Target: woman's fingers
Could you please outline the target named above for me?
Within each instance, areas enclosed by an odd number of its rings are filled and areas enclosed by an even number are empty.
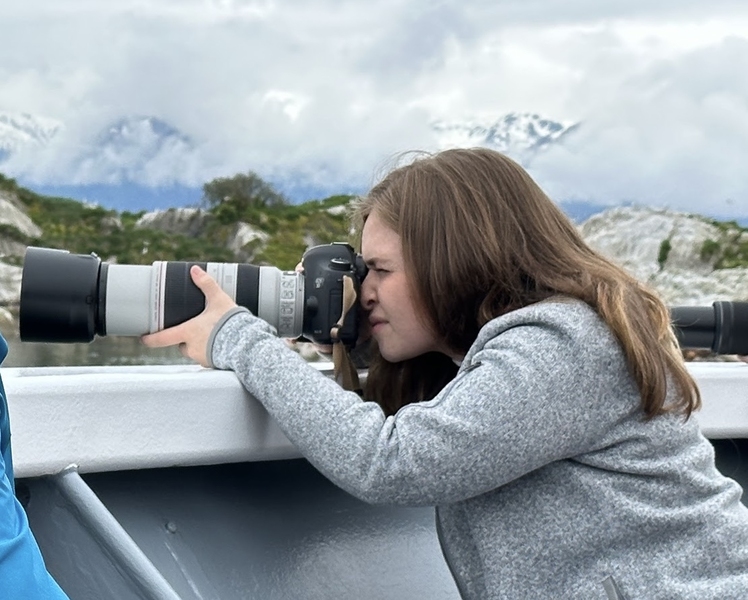
[[[180,353],[204,366],[208,366],[207,353],[207,343],[213,329],[224,314],[236,306],[235,302],[223,291],[215,280],[203,270],[194,265],[190,270],[191,277],[196,286],[202,291],[206,298],[205,309],[197,316],[173,327],[141,337],[142,343],[149,347],[161,347],[178,345]]]
[[[189,321],[179,325],[150,334],[145,335],[141,337],[142,343],[149,347],[157,348],[170,346],[183,343],[188,335],[185,329]]]
[[[214,297],[220,293],[224,293],[216,281],[205,271],[197,265],[193,265],[190,269],[190,276],[195,284],[203,293],[206,297],[207,300]]]

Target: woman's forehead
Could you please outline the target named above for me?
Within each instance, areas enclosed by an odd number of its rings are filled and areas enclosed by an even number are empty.
[[[367,219],[364,225],[361,238],[361,249],[364,260],[368,262],[377,259],[393,259],[401,256],[401,240],[399,235],[374,212]]]

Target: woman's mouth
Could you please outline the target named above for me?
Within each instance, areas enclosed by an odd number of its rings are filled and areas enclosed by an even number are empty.
[[[370,320],[370,324],[371,332],[373,333],[375,332],[383,326],[386,322],[387,321],[374,319],[375,320]]]

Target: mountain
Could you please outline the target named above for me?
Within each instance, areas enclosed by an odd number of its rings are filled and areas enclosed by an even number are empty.
[[[440,148],[483,146],[497,150],[514,158],[527,167],[534,156],[545,148],[560,141],[578,128],[580,123],[553,121],[537,114],[512,112],[497,119],[480,119],[456,121],[437,121],[432,124]]]
[[[202,164],[199,151],[191,138],[166,121],[150,116],[135,115],[117,120],[105,127],[88,143],[80,144],[78,155],[70,157],[68,172],[59,181],[39,184],[29,181],[23,173],[16,176],[20,182],[46,195],[72,198],[118,210],[128,210],[134,212],[197,204],[202,196],[202,182],[183,183],[186,177]],[[57,121],[25,115],[0,114],[0,173],[11,155],[22,150],[43,152],[52,140],[64,127]]]
[[[167,187],[182,182],[185,174],[184,168],[195,167],[193,158],[197,158],[197,148],[190,138],[175,127],[163,120],[149,116],[133,116],[115,121],[98,135],[90,151],[84,154],[81,161],[92,173],[105,181],[114,183],[135,182],[142,184],[149,184],[155,187]]]
[[[575,201],[563,201],[558,203],[560,207],[569,218],[575,223],[579,224],[585,221],[592,216],[610,209],[609,205],[598,204],[593,202]]]
[[[25,186],[45,195],[73,198],[120,211],[138,212],[198,205],[202,197],[202,185],[207,181],[199,180],[197,174],[207,171],[200,144],[189,135],[168,121],[150,115],[133,115],[114,120],[85,143],[78,144],[75,152],[65,151],[64,173],[41,184],[33,180],[30,173],[7,172]],[[555,144],[563,144],[581,127],[580,123],[553,120],[534,113],[513,112],[496,118],[472,118],[434,121],[431,127],[436,148],[484,146],[506,153],[526,166],[530,166],[534,158]],[[65,127],[60,121],[23,114],[0,113],[0,172],[4,172],[9,158],[17,152],[43,153],[52,144],[60,147]],[[365,192],[367,183],[341,185],[316,183],[320,180],[334,182],[341,178],[331,169],[328,177],[317,177],[315,182],[299,168],[265,179],[294,204],[338,194],[359,194]],[[601,198],[582,201],[561,199],[560,206],[577,224],[609,207]],[[42,156],[49,165],[58,165],[58,161]],[[27,160],[28,164],[34,167],[44,161]],[[748,215],[737,221],[748,226]]]
[[[35,190],[44,195],[74,199],[91,204],[100,205],[113,210],[135,212],[157,210],[164,210],[174,207],[196,206],[202,198],[202,188],[178,185],[169,185],[154,187],[124,181],[120,183],[74,184],[65,184],[55,185],[49,184],[33,185]],[[22,178],[18,178],[21,182],[27,185]]]
[[[166,120],[146,115],[135,115],[118,119],[105,127],[87,143],[80,144],[78,156],[71,157],[69,173],[55,181],[39,184],[13,173],[21,182],[44,194],[76,198],[116,209],[133,211],[163,209],[196,204],[201,199],[203,181],[189,181],[190,174],[202,171],[206,166],[199,147],[191,137]],[[569,134],[577,125],[549,120],[535,114],[512,113],[493,120],[439,121],[432,124],[435,148],[483,145],[505,152],[526,163],[539,151]],[[21,149],[42,151],[63,128],[60,122],[26,115],[0,115],[0,172],[4,160]],[[363,193],[366,183],[346,189],[334,189],[313,184],[301,173],[288,172],[279,178],[270,177],[269,181],[293,203],[324,197],[337,193]]]
[[[0,112],[0,163],[14,153],[24,148],[41,148],[47,145],[63,128],[63,124],[56,120],[34,116],[24,113],[17,114]]]
[[[25,174],[10,173],[22,184],[44,195],[71,198],[117,210],[135,212],[197,205],[201,200],[203,182],[195,174],[204,171],[206,166],[199,145],[189,136],[167,121],[148,115],[136,115],[116,120],[105,127],[87,143],[78,144],[78,154],[70,158],[68,172],[57,181],[38,183]],[[0,173],[10,156],[20,151],[43,152],[63,126],[57,121],[24,115],[0,114]],[[324,198],[340,193],[361,193],[364,189],[343,189],[309,183],[302,173],[286,173],[283,179],[268,180],[293,203]]]

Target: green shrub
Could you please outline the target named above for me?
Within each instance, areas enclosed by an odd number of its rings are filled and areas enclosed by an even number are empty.
[[[719,243],[711,239],[706,239],[703,243],[700,250],[700,257],[703,262],[708,262],[715,258],[721,251],[721,247]]]
[[[25,235],[16,228],[4,223],[0,223],[0,238],[6,238],[20,243],[26,245],[30,245],[36,242],[36,238],[31,238]]]
[[[338,195],[297,205],[288,204],[270,188],[259,186],[260,193],[245,202],[223,200],[217,196],[206,205],[211,216],[198,238],[154,229],[135,227],[144,212],[119,212],[82,203],[72,199],[43,196],[21,187],[13,180],[0,174],[0,189],[14,195],[24,206],[29,216],[43,231],[38,240],[27,239],[12,227],[0,228],[0,235],[23,243],[63,249],[82,254],[94,252],[104,260],[115,260],[122,264],[149,264],[156,260],[191,260],[221,262],[232,262],[238,259],[228,247],[238,222],[243,221],[270,236],[266,242],[255,240],[244,249],[243,256],[249,256],[253,263],[274,265],[282,269],[293,269],[310,243],[326,243],[334,241],[348,241],[348,216],[327,213],[327,209],[348,204],[352,196]],[[232,178],[228,183],[235,183],[240,179]]]
[[[672,249],[672,245],[670,239],[668,238],[661,242],[658,254],[658,263],[661,270],[663,269],[670,253]]]

